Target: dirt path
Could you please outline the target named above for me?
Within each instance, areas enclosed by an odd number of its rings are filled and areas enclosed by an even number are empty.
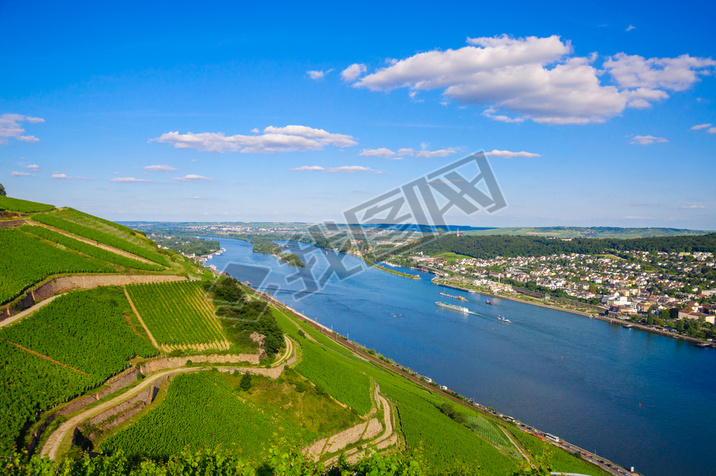
[[[25,347],[21,345],[4,339],[0,339],[1,340],[18,348],[29,353],[64,367],[81,374],[85,375],[89,375],[87,373],[66,364],[56,360],[46,355],[40,353],[31,349]]]
[[[4,320],[0,321],[0,328],[3,327],[8,326],[19,320],[23,319],[33,313],[40,308],[48,304],[56,298],[63,294],[59,294],[51,297],[36,304],[31,307],[12,316]]]
[[[160,349],[159,345],[150,331],[144,322],[135,306],[126,289],[126,287],[123,287],[124,293],[135,315],[145,330],[152,344],[155,348]]]
[[[498,425],[498,428],[504,433],[507,438],[515,448],[519,451],[522,456],[528,463],[532,464],[531,460],[528,456],[523,450],[521,446],[516,443],[512,438],[508,431]]]
[[[63,230],[38,222],[27,220],[26,223],[31,226],[40,226],[68,237],[76,240],[96,247],[122,256],[148,264],[158,264],[150,260],[140,257],[128,252],[85,238],[75,235]]]
[[[374,395],[376,408],[382,408],[384,413],[383,424],[376,418],[372,418],[366,421],[362,421],[352,427],[320,440],[303,450],[305,455],[318,461],[326,455],[339,452],[340,454],[330,457],[325,463],[327,467],[336,462],[342,453],[349,457],[349,462],[354,462],[366,454],[364,449],[353,448],[345,452],[341,451],[351,445],[361,442],[378,449],[383,449],[397,443],[397,436],[393,429],[391,408],[388,402],[379,392],[379,388],[376,384]],[[375,413],[370,411],[369,415]]]

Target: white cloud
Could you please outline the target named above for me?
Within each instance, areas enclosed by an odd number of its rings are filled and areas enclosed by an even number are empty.
[[[307,71],[307,73],[311,79],[315,80],[319,80],[324,78],[325,76],[326,75],[333,71],[333,69],[330,69],[326,71],[320,70],[313,70]]]
[[[615,79],[620,87],[634,90],[643,89],[649,91],[661,89],[680,91],[686,90],[698,80],[700,75],[709,74],[716,65],[716,61],[710,58],[704,58],[692,57],[687,54],[674,58],[651,58],[647,59],[641,56],[619,53],[604,61],[604,67]]]
[[[436,50],[416,54],[362,77],[353,86],[366,88],[372,91],[386,91],[405,87],[413,91],[443,89],[443,101],[451,100],[466,104],[483,104],[489,107],[485,115],[495,120],[505,122],[518,122],[528,119],[543,124],[584,124],[604,121],[611,117],[622,113],[625,108],[643,108],[668,97],[666,90],[682,91],[694,84],[700,75],[710,74],[716,64],[711,58],[696,58],[685,55],[675,58],[656,58],[646,59],[621,53],[606,59],[601,70],[593,64],[599,59],[596,53],[586,57],[573,56],[572,45],[558,36],[515,38],[504,36],[467,39],[469,45],[458,49]],[[602,83],[602,78],[607,71],[616,81],[616,85]],[[508,111],[512,114],[496,114],[498,110]]]
[[[183,177],[175,177],[174,179],[175,181],[186,182],[197,182],[195,181],[208,182],[213,181],[213,179],[204,176],[193,174],[189,174]]]
[[[323,167],[319,166],[299,166],[301,167],[292,168],[289,170],[298,171],[322,171],[326,170]]]
[[[342,79],[346,82],[352,82],[356,80],[359,76],[367,71],[366,65],[362,64],[354,63],[342,71],[341,74]]]
[[[11,176],[16,177],[22,177],[29,176],[33,176],[33,174],[27,172],[13,171],[11,172]]]
[[[716,127],[711,127],[706,131],[710,134],[716,134]]]
[[[482,115],[489,118],[499,122],[512,123],[520,123],[525,121],[525,117],[515,117],[515,118],[500,114],[496,114],[497,110],[495,107],[491,107],[483,111]]]
[[[65,175],[67,174],[61,173],[53,173],[51,176],[51,178],[56,179],[71,179],[72,177]]]
[[[643,220],[651,220],[655,219],[654,217],[644,216],[624,216],[623,219]]]
[[[261,132],[260,131],[258,128],[255,128],[251,129],[251,131],[253,134],[257,134]]]
[[[270,126],[264,129],[264,134],[250,136],[242,135],[226,136],[222,133],[194,133],[180,134],[176,132],[166,133],[150,141],[162,142],[173,144],[175,148],[188,148],[214,152],[228,152],[238,151],[244,153],[266,153],[317,150],[321,150],[327,145],[333,145],[339,147],[349,147],[357,144],[353,137],[348,135],[330,133],[322,129],[317,129],[305,126],[291,125],[283,127],[276,127]]]
[[[396,153],[389,149],[385,148],[379,148],[377,149],[364,149],[360,152],[359,156],[390,158],[396,155]]]
[[[495,149],[490,152],[485,152],[485,155],[492,157],[505,158],[532,158],[541,157],[540,154],[526,152],[524,151],[516,152],[505,150],[499,150]]]
[[[175,171],[178,169],[167,165],[151,165],[149,166],[142,167],[146,170],[153,171],[168,172]]]
[[[649,135],[641,136],[643,135],[636,135],[631,138],[630,143],[633,144],[646,145],[650,145],[656,143],[664,143],[668,142],[667,138],[657,137]]]
[[[678,208],[683,209],[703,209],[706,207],[703,205],[685,205]]]
[[[147,179],[143,179],[131,177],[118,177],[110,179],[111,182],[120,183],[153,183],[154,181]]]
[[[39,165],[35,164],[32,164],[25,167],[28,169],[34,171],[38,171],[40,169]]]
[[[354,165],[352,166],[344,166],[328,168],[326,172],[333,173],[351,173],[366,172],[370,172],[378,174],[382,173],[382,171],[375,170],[368,167],[362,166],[358,166]]]
[[[626,29],[625,31],[632,31],[632,30],[636,29],[636,27],[630,24]]]
[[[16,114],[5,113],[0,115],[0,146],[9,143],[10,139],[26,142],[36,142],[40,141],[37,137],[29,135],[23,135],[25,131],[20,124],[21,122],[38,123],[44,122],[44,119]]]
[[[451,148],[443,149],[433,151],[425,150],[421,150],[414,155],[419,158],[428,158],[445,157],[455,153],[457,149]]]
[[[714,125],[710,123],[706,123],[704,124],[696,125],[692,127],[690,129],[695,131],[698,130],[706,129],[706,132],[710,134],[716,134],[716,127],[712,126]]]

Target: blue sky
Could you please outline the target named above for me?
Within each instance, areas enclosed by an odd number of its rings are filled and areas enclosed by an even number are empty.
[[[33,2],[5,0],[0,5],[0,179],[11,196],[70,206],[113,220],[230,221],[303,221],[340,220],[343,211],[477,150],[486,151],[509,207],[493,214],[449,215],[452,223],[477,226],[659,226],[716,230],[716,102],[714,7],[707,2],[616,2],[562,3],[512,2],[509,7],[473,2],[331,3],[157,2]]]

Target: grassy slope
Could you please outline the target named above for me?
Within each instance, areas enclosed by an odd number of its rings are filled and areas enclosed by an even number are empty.
[[[340,361],[352,361],[345,372],[363,371],[380,385],[381,391],[397,407],[400,417],[400,431],[407,441],[408,446],[414,448],[421,447],[426,458],[433,471],[443,471],[464,469],[473,470],[479,466],[481,474],[509,474],[518,468],[522,460],[516,457],[514,447],[506,443],[494,421],[466,408],[459,408],[460,413],[465,413],[477,428],[471,429],[452,420],[440,412],[438,407],[449,400],[427,391],[422,387],[394,374],[351,355],[349,350],[339,345],[308,325],[294,320],[281,311],[274,311],[285,332],[295,338],[305,350],[308,342],[334,350],[333,354],[343,356]],[[570,471],[578,468],[582,474],[600,475],[604,474],[599,468],[573,457],[564,451],[555,448],[551,459],[554,471]],[[299,329],[305,334],[310,335],[316,342],[298,334]],[[509,424],[499,424],[508,428]]]
[[[27,213],[43,211],[48,211],[54,209],[54,205],[45,204],[14,198],[0,196],[0,210],[5,210],[23,213]]]

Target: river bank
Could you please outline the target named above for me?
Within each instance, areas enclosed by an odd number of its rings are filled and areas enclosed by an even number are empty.
[[[699,347],[714,347],[713,343],[705,340],[677,334],[664,330],[626,320],[611,317],[602,314],[585,312],[565,307],[550,305],[525,299],[512,295],[496,294],[485,291],[472,288],[463,287],[453,284],[438,282],[436,280],[445,278],[436,278],[433,282],[433,284],[444,287],[470,292],[474,292],[489,297],[500,298],[553,310],[565,312],[606,322],[640,330],[683,341],[696,345],[700,343]]]
[[[432,393],[440,395],[462,406],[502,422],[511,422],[518,429],[530,435],[534,436],[563,450],[579,456],[599,467],[603,470],[617,476],[624,475],[637,476],[641,473],[634,472],[603,457],[532,426],[524,423],[519,420],[477,402],[451,390],[446,391],[439,384],[416,373],[412,373],[397,362],[389,363],[369,353],[363,346],[354,342],[271,296],[249,286],[257,294],[280,310],[290,314],[295,318],[311,326],[340,345],[350,350],[360,358],[409,380]]]

